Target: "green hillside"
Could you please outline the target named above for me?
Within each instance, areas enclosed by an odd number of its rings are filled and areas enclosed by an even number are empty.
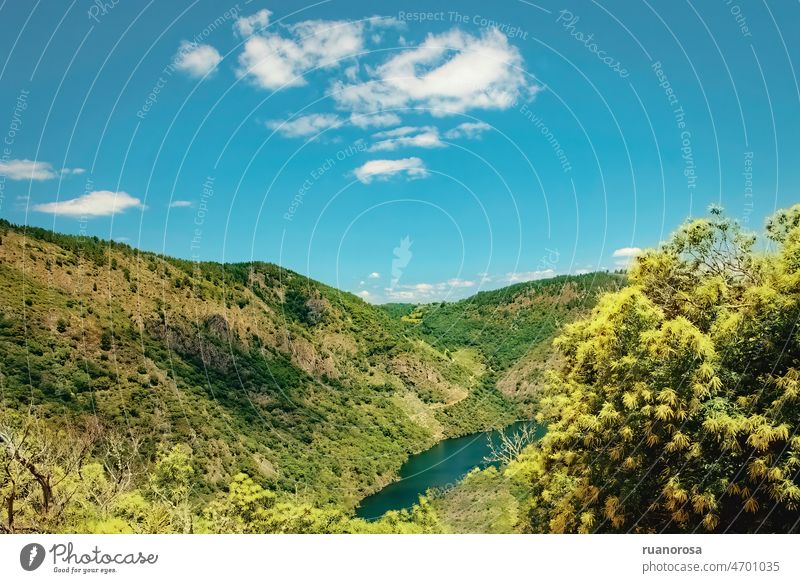
[[[583,275],[555,277],[551,279],[521,283],[495,290],[480,292],[462,301],[421,305],[391,304],[382,307],[387,314],[405,324],[408,335],[414,335],[458,361],[469,355],[485,364],[486,370],[482,390],[473,392],[457,405],[437,412],[437,418],[455,435],[479,431],[487,422],[487,412],[526,418],[532,417],[539,392],[543,385],[543,371],[554,363],[556,355],[551,346],[552,341],[562,325],[588,313],[603,293],[617,290],[625,284],[625,275],[600,272]]]
[[[799,309],[800,206],[776,214],[767,225],[765,252],[756,250],[757,239],[713,208],[709,218],[689,221],[665,245],[638,258],[628,277],[604,273],[525,283],[447,304],[371,306],[352,296],[271,264],[193,264],[94,239],[71,237],[0,223],[0,463],[1,532],[687,532],[789,532],[796,528],[800,495],[797,320]],[[372,523],[354,517],[353,508],[365,495],[392,481],[406,458],[447,437],[499,426],[521,417],[534,417],[548,429],[541,441],[512,439],[493,452],[502,466],[473,472],[457,484],[431,492],[410,510],[391,511]]]
[[[792,533],[800,528],[800,347],[796,330],[800,309],[800,209],[800,205],[773,215],[761,240],[713,207],[708,218],[688,220],[660,249],[648,251],[635,261],[626,288],[604,296],[590,316],[565,326],[555,343],[558,356],[537,402],[537,420],[549,427],[543,439],[520,450],[507,450],[505,470],[475,471],[450,490],[433,493],[432,505],[447,527],[464,532],[643,533],[683,532],[742,533]]]
[[[3,409],[0,424],[7,455],[14,451],[14,440],[40,431],[42,439],[79,439],[74,428],[93,428],[85,460],[100,460],[112,444],[131,459],[127,480],[134,485],[143,482],[159,461],[177,446],[189,448],[192,477],[189,498],[201,505],[225,490],[240,473],[249,476],[258,487],[316,506],[331,505],[347,513],[363,496],[390,482],[409,454],[428,448],[442,438],[503,425],[523,414],[519,404],[495,387],[514,359],[533,349],[545,350],[559,323],[594,304],[597,288],[617,285],[618,277],[602,274],[519,285],[443,306],[381,307],[268,263],[233,264],[195,263],[139,251],[119,243],[56,234],[40,229],[15,227],[5,222],[0,224],[0,397]],[[3,486],[8,497],[14,494],[13,480],[7,476]],[[421,313],[421,326],[406,316]]]

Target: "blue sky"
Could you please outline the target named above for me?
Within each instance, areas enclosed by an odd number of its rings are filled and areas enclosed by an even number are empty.
[[[1,2],[0,7],[0,134],[0,216],[14,222],[126,241],[140,248],[187,258],[233,262],[255,259],[275,262],[375,302],[451,300],[518,281],[622,266],[641,248],[657,245],[683,220],[716,202],[755,230],[774,209],[796,203],[800,177],[800,93],[793,63],[798,57],[798,7],[792,3],[570,2],[355,2],[141,2],[69,2]]]

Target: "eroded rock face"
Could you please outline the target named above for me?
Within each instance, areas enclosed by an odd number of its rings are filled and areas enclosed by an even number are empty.
[[[184,325],[165,325],[160,322],[149,320],[145,323],[145,331],[150,335],[165,342],[168,347],[180,355],[189,357],[193,360],[201,360],[204,365],[224,372],[230,370],[233,364],[233,357],[228,349],[204,338],[198,330]]]
[[[213,314],[205,319],[205,326],[212,335],[219,339],[227,340],[230,333],[230,327],[227,318],[221,314]]]
[[[318,376],[325,375],[330,378],[339,378],[340,375],[333,357],[330,353],[320,353],[311,342],[303,338],[297,338],[293,339],[287,339],[287,347],[293,362],[300,368],[311,375]]]
[[[466,389],[446,380],[441,373],[424,362],[407,355],[403,355],[392,359],[389,365],[390,372],[396,374],[408,388],[412,389],[427,402],[444,403],[451,403],[459,400],[466,395]]]

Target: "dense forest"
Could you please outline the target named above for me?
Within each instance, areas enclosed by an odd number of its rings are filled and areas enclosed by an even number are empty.
[[[564,364],[551,372],[538,417],[549,425],[548,435],[507,467],[506,474],[520,489],[520,528],[532,532],[796,532],[800,524],[800,350],[797,327],[800,310],[800,205],[777,213],[768,221],[764,241],[744,231],[715,207],[708,218],[688,221],[665,245],[638,258],[629,275],[627,288],[604,296],[589,317],[568,325],[555,343]]]
[[[188,263],[97,240],[64,236],[1,224],[0,392],[0,528],[5,532],[571,532],[793,532],[800,528],[800,376],[800,204],[769,218],[763,238],[747,232],[716,207],[705,218],[686,221],[665,244],[640,256],[625,275],[601,273],[520,284],[451,303],[376,306],[271,264],[224,265]],[[358,500],[391,481],[405,458],[445,438],[501,426],[516,418],[535,418],[548,429],[541,441],[511,440],[500,448],[498,466],[472,472],[453,488],[428,492],[415,507],[370,522],[353,517]]]
[[[447,304],[384,309],[275,265],[195,263],[139,251],[123,244],[1,223],[0,228],[0,481],[0,530],[7,532],[322,532],[450,530],[437,522],[428,502],[369,524],[352,518],[357,501],[392,481],[405,459],[445,438],[502,426],[531,414],[531,404],[544,385],[540,370],[518,365],[531,352],[548,348],[560,324],[586,314],[603,292],[621,287],[622,276],[600,273],[518,285]]]

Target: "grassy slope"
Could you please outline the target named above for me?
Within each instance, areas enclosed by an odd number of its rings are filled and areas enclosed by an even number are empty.
[[[431,345],[439,347],[446,353],[464,347],[477,352],[488,367],[482,390],[474,391],[461,403],[439,414],[444,424],[454,433],[474,431],[477,424],[486,422],[487,411],[508,411],[518,416],[531,417],[544,379],[544,371],[557,365],[558,355],[550,346],[560,326],[586,314],[596,303],[600,295],[624,285],[624,277],[616,274],[595,273],[579,276],[564,276],[546,280],[524,283],[480,294],[452,304],[421,306],[397,304],[385,308],[389,314],[417,330]],[[449,531],[463,533],[510,533],[517,529],[520,492],[514,492],[513,484],[496,468],[476,469],[449,490],[428,493],[442,522]]]
[[[82,416],[97,414],[104,425],[123,429],[139,442],[139,457],[147,464],[159,448],[176,442],[190,442],[200,465],[198,495],[222,487],[237,471],[245,471],[266,485],[305,495],[316,502],[336,502],[349,506],[390,479],[409,453],[429,447],[444,434],[433,412],[478,385],[474,367],[466,367],[419,340],[406,340],[397,322],[361,300],[270,264],[235,265],[195,264],[136,251],[124,245],[52,234],[38,229],[21,230],[0,223],[0,398],[3,408],[32,411],[50,423],[70,423]]]
[[[140,252],[117,243],[54,234],[40,229],[22,230],[0,221],[0,399],[3,408],[33,412],[51,424],[70,423],[83,416],[96,415],[104,425],[125,431],[138,445],[138,457],[146,466],[159,449],[177,442],[189,442],[199,463],[197,493],[200,497],[224,486],[236,472],[245,471],[265,486],[296,493],[314,502],[331,502],[350,507],[365,494],[388,482],[410,453],[422,450],[441,438],[497,426],[520,415],[518,402],[497,390],[510,374],[526,375],[525,358],[544,347],[560,322],[592,303],[596,290],[617,284],[617,277],[602,274],[522,284],[442,306],[372,306],[357,298],[271,264],[198,264]]]
[[[474,358],[486,364],[481,386],[460,403],[436,414],[450,434],[468,433],[487,423],[487,416],[505,420],[512,416],[530,416],[545,368],[553,363],[555,355],[551,348],[551,343],[561,325],[587,313],[595,304],[599,296],[624,284],[624,277],[617,274],[593,273],[579,276],[561,276],[546,280],[521,283],[497,290],[482,292],[458,302],[415,306],[407,304],[392,304],[383,307],[387,314],[399,321],[432,346],[451,356],[458,351],[470,350],[477,354]]]
[[[448,491],[429,492],[431,501],[442,523],[449,532],[481,534],[501,534],[515,532],[519,521],[519,493],[512,492],[513,484],[496,468],[490,467],[484,470],[475,469]]]

